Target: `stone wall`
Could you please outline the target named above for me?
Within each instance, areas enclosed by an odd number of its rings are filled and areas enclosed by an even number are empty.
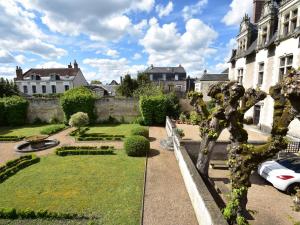
[[[97,123],[108,119],[110,116],[122,122],[131,122],[140,115],[139,108],[139,104],[137,99],[127,98],[122,98],[107,97],[96,100],[95,107],[95,113],[97,117]],[[27,116],[28,122],[32,123],[38,118],[43,121],[48,122],[54,119],[63,122],[64,118],[64,114],[62,108],[60,104],[59,99],[52,99],[32,98],[28,98],[29,104],[28,112]]]

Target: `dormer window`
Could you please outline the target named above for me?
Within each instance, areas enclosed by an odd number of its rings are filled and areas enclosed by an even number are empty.
[[[296,29],[297,25],[298,11],[298,9],[297,9],[292,12],[291,25],[291,32],[292,32]]]
[[[267,30],[268,30],[266,26],[265,28],[263,28],[261,39],[261,44],[264,45],[267,43]]]
[[[40,80],[41,79],[39,75],[34,74],[32,75],[31,76],[31,80]]]
[[[298,20],[298,9],[294,9],[296,10],[291,11],[288,13],[284,15],[283,22],[283,26],[282,35],[285,36],[286,36],[291,33],[296,29]]]
[[[50,77],[51,80],[60,80],[60,79],[59,75],[53,74],[51,74]]]

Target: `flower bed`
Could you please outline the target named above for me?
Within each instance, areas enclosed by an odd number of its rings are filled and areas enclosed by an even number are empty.
[[[56,155],[60,156],[75,155],[110,155],[114,154],[114,150],[115,150],[113,146],[103,146],[99,147],[85,146],[65,146],[59,148],[55,150]]]

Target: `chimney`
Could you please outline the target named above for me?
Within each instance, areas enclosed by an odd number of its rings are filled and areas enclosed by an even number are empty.
[[[79,68],[77,63],[75,59],[74,61],[74,69],[78,69]]]
[[[205,74],[207,74],[207,70],[205,68],[204,73]]]
[[[68,68],[72,68],[72,65],[70,61],[70,65],[69,63]]]
[[[261,16],[263,7],[264,5],[265,0],[253,0],[253,23],[257,23],[259,20]]]
[[[151,63],[151,69],[155,68],[154,67],[153,63],[152,65]]]
[[[17,80],[22,80],[23,78],[23,72],[21,68],[21,67],[16,66],[16,74]]]

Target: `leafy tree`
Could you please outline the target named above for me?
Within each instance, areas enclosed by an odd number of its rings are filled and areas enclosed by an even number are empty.
[[[137,80],[130,78],[132,77],[128,74],[127,76],[126,74],[122,82],[122,83],[117,89],[117,93],[122,96],[128,97],[132,97],[133,96],[133,92],[138,88],[138,85]]]
[[[0,79],[0,97],[10,97],[8,96],[18,95],[19,93],[17,86],[13,81],[9,81],[8,79],[4,79],[2,76]]]
[[[133,97],[137,97],[138,98],[142,96],[151,96],[162,95],[163,93],[160,87],[157,86],[151,83],[146,83],[142,85],[139,85],[137,89],[133,91]]]
[[[78,112],[74,114],[70,117],[69,124],[70,126],[78,128],[79,134],[82,134],[81,127],[86,126],[89,124],[89,118],[87,113],[79,112]]]
[[[103,83],[99,80],[92,80],[91,82],[92,86],[94,84],[101,84]]]
[[[151,83],[149,76],[145,73],[138,73],[137,78],[137,82],[139,86],[143,86]]]

